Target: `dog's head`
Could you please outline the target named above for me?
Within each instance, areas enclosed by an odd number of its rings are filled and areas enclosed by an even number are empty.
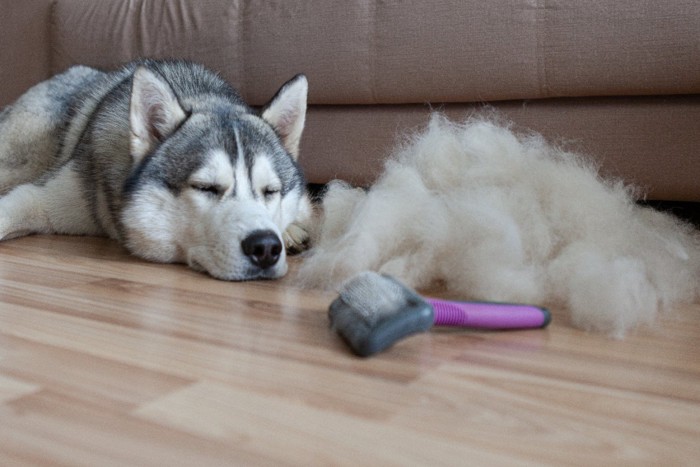
[[[240,101],[219,95],[178,96],[162,75],[142,66],[134,72],[130,108],[130,148],[134,166],[124,189],[126,199],[121,218],[124,239],[131,252],[147,259],[163,262],[184,262],[217,278],[228,280],[243,280],[280,277],[287,272],[286,253],[282,235],[290,224],[309,209],[304,178],[296,161],[306,113],[307,79],[300,74],[285,84],[258,115]]]

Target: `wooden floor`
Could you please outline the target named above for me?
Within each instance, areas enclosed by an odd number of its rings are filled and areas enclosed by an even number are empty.
[[[0,243],[0,465],[138,466],[293,465],[664,465],[700,465],[700,305],[686,307],[621,341],[576,331],[556,317],[548,330],[501,332],[435,331],[408,339],[386,353],[365,360],[353,357],[328,327],[326,311],[333,294],[298,290],[289,281],[242,283],[220,282],[181,266],[151,264],[128,256],[119,246],[105,239],[66,237],[32,237]]]

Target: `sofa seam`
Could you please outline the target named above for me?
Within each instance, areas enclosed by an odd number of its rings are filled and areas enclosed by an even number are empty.
[[[46,55],[47,53],[47,78],[55,74],[56,72],[55,68],[56,60],[54,54],[56,45],[56,34],[55,19],[58,0],[52,0],[49,6],[47,26],[48,45]]]
[[[548,8],[548,0],[537,0],[536,9],[535,27],[536,45],[537,74],[538,80],[538,91],[541,98],[545,98],[550,97],[550,88],[548,78],[548,73],[546,59],[546,42],[548,17],[547,12]]]
[[[378,81],[377,73],[378,71],[378,58],[377,54],[378,32],[378,2],[368,1],[368,13],[371,17],[370,25],[371,31],[368,35],[369,39],[368,49],[369,57],[369,88],[371,102],[378,105],[377,92],[376,86]]]

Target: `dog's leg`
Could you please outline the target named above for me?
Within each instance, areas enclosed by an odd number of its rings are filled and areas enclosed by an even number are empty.
[[[291,254],[296,254],[308,249],[310,237],[308,227],[295,222],[289,225],[283,235],[283,239],[288,252]]]
[[[59,141],[54,135],[59,127],[59,122],[49,112],[41,113],[41,109],[30,108],[26,101],[33,105],[32,99],[38,91],[33,89],[12,107],[4,109],[0,116],[0,194],[6,193],[14,187],[35,179],[49,168],[53,160],[53,155],[58,151]],[[41,86],[37,86],[38,90],[43,90]]]
[[[9,239],[26,235],[33,233],[48,233],[49,229],[49,223],[42,202],[42,188],[31,184],[24,184],[15,188],[0,200],[0,240]]]
[[[76,95],[93,81],[97,79],[102,73],[87,67],[75,66],[62,73],[32,87],[15,102],[0,111],[0,194],[5,194],[15,187],[32,182],[54,167],[64,162],[59,159],[62,134],[67,124],[67,113]]]
[[[300,253],[309,247],[311,230],[313,225],[314,214],[314,210],[309,199],[305,195],[300,202],[299,213],[296,219],[288,226],[283,234],[283,240],[288,252],[292,254]]]
[[[34,233],[51,233],[85,235],[97,235],[104,234],[93,218],[90,206],[85,197],[77,175],[73,168],[73,163],[64,166],[45,182],[27,183],[16,187],[0,199],[0,239],[4,240]]]

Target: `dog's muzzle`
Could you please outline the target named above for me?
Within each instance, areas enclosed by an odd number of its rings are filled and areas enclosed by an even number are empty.
[[[194,269],[206,272],[216,278],[224,280],[234,280],[275,279],[283,276],[287,271],[286,256],[283,244],[278,234],[271,230],[255,230],[238,242],[223,242],[213,245],[200,245],[189,248],[187,254],[187,263]]]

